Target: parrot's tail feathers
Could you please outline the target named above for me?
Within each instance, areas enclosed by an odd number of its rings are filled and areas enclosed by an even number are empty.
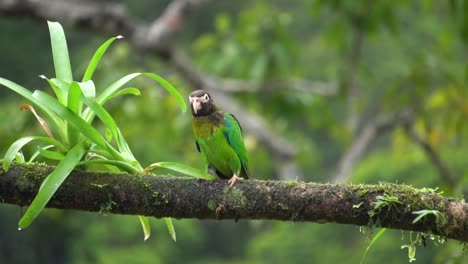
[[[242,166],[240,176],[245,179],[248,179],[249,178],[249,174],[247,168],[245,164],[242,164]]]

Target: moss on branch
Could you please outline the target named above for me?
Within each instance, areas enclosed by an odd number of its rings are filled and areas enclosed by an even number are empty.
[[[213,219],[262,219],[349,224],[363,226],[380,226],[396,229],[426,232],[462,241],[468,242],[468,204],[456,199],[443,197],[429,189],[416,189],[409,186],[383,183],[371,185],[320,184],[316,183],[246,180],[237,182],[233,188],[228,187],[227,181],[221,180],[208,181],[183,177],[144,175],[133,175],[120,173],[90,172],[75,170],[59,189],[47,206],[52,208],[71,209],[119,214],[144,215],[158,217]],[[14,164],[8,172],[0,171],[0,202],[27,206],[36,195],[41,183],[53,167],[37,164]],[[413,224],[418,214],[414,213],[423,210],[430,210],[441,214],[429,213]]]

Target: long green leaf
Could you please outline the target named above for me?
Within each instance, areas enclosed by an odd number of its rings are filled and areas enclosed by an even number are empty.
[[[112,84],[108,87],[98,96],[96,100],[98,104],[103,105],[110,99],[113,98],[124,85],[135,78],[141,75],[144,75],[154,80],[159,83],[171,94],[175,96],[181,107],[185,113],[187,107],[185,101],[178,91],[174,88],[171,84],[161,77],[155,74],[151,73],[133,73],[125,76]],[[83,115],[84,119],[88,122],[92,121],[94,117],[94,113],[90,109],[86,109]]]
[[[141,95],[141,91],[137,88],[131,87],[127,87],[129,88],[125,88],[115,93],[113,97],[115,97],[128,94],[139,96]]]
[[[68,97],[68,101],[67,105],[69,109],[73,111],[74,113],[79,115],[81,111],[82,107],[81,97],[82,93],[80,86],[77,82],[73,82],[70,87]]]
[[[68,102],[67,104],[69,109],[76,114],[79,115],[82,109],[83,105],[81,101],[81,96],[82,92],[78,83],[74,82],[73,82],[70,87],[68,94]],[[79,140],[80,134],[79,130],[74,127],[71,122],[67,122],[67,131],[68,141],[70,146],[73,146],[77,144]]]
[[[142,74],[138,73],[134,73],[125,76],[120,79],[112,84],[108,87],[97,97],[96,102],[101,105],[103,105],[124,85],[136,77]],[[91,123],[95,115],[91,109],[86,109],[83,113],[83,118],[86,122]]]
[[[110,144],[106,143],[107,147],[108,145],[113,156],[113,157],[119,159],[123,159],[127,161],[133,162],[133,165],[141,169],[141,167],[134,157],[128,145],[120,131],[112,116],[107,112],[107,110],[95,101],[91,102],[86,98],[82,98],[85,103],[100,119],[106,126],[116,140],[120,153],[114,151]]]
[[[65,154],[64,153],[55,151],[51,151],[46,149],[41,148],[39,151],[40,154],[44,157],[51,160],[63,160],[65,156]]]
[[[25,162],[25,158],[22,152],[18,152],[15,157],[15,161],[18,163],[23,163]]]
[[[65,35],[62,26],[57,22],[52,22],[48,21],[48,25],[50,34],[51,41],[52,51],[56,76],[57,78],[70,83],[73,81],[72,73],[67,44]]]
[[[133,170],[128,172],[134,172],[141,173],[143,170],[139,164],[138,163],[136,167],[134,163],[133,165],[133,160],[130,160],[130,161],[123,156],[122,153],[118,152],[109,142],[105,141],[105,147],[103,147],[95,145],[91,146],[90,151],[101,156],[106,159],[113,160],[121,161],[130,163],[132,166],[136,168],[136,171]]]
[[[94,112],[109,130],[114,138],[118,137],[117,129],[118,129],[117,125],[114,120],[112,116],[107,111],[107,110],[95,101],[91,101],[86,98],[83,98],[84,103]]]
[[[117,137],[119,148],[120,148],[122,152],[130,154],[132,153],[129,146],[121,132],[119,128],[117,131],[118,135],[118,139]],[[133,155],[132,156],[133,158]]]
[[[139,173],[140,171],[131,164],[127,162],[121,161],[112,160],[104,159],[93,159],[91,160],[82,161],[78,164],[81,165],[95,164],[104,165],[110,165],[118,168],[126,172],[131,173]]]
[[[49,79],[45,76],[44,75],[40,75],[39,77],[47,81],[53,90],[56,96],[60,103],[66,105],[67,101],[68,94],[68,90],[66,86],[60,85],[55,81],[53,80],[59,80],[55,78],[51,79]]]
[[[39,147],[37,151],[33,153],[28,161],[30,163],[34,162],[34,161],[37,157],[38,156],[40,155],[40,151],[44,149],[46,150],[55,147],[52,145],[47,145],[49,146],[45,146],[40,148]]]
[[[168,230],[171,237],[174,241],[175,243],[176,241],[176,234],[175,229],[172,222],[172,219],[168,217],[165,217],[164,219]]]
[[[86,99],[83,100],[87,105],[93,112],[93,114],[97,115],[102,122],[106,125],[108,133],[110,133],[110,138],[115,138],[121,155],[125,158],[126,161],[131,161],[135,162],[136,160],[133,155],[125,139],[112,116],[108,113],[106,109],[95,101],[91,103]],[[141,168],[139,163],[137,167]]]
[[[63,91],[65,98],[64,102],[62,102],[63,105],[67,105],[68,98],[68,94],[72,83],[66,82],[62,80],[56,78],[52,78],[51,80],[50,78],[50,84],[55,86],[62,91]]]
[[[151,171],[155,169],[162,168],[167,169],[184,174],[194,177],[209,180],[217,179],[216,178],[215,176],[204,172],[200,170],[181,163],[171,162],[157,162],[159,163],[154,163],[149,166],[144,170],[147,171]]]
[[[95,100],[96,94],[96,89],[93,81],[91,80],[89,80],[85,82],[78,83],[81,89],[83,94],[85,97],[86,98],[92,102]]]
[[[38,100],[33,97],[31,91],[30,91],[22,86],[15,83],[6,79],[0,77],[0,84],[1,84],[20,95],[35,105],[35,107],[45,114],[44,118],[53,123],[52,124],[53,130],[59,132],[60,137],[64,140],[66,139],[66,134],[64,129],[61,129],[66,126],[61,119],[52,111],[45,105],[41,104]]]
[[[425,212],[421,212],[424,210],[413,212],[413,214],[418,214],[418,216],[414,219],[412,223],[414,224],[418,222],[420,220],[428,214]]]
[[[146,241],[151,235],[151,231],[149,221],[147,217],[143,216],[138,216],[144,233],[144,240]]]
[[[99,47],[93,56],[87,68],[83,77],[82,82],[87,82],[85,81],[91,80],[93,74],[97,66],[103,55],[114,40],[123,38],[122,36],[118,36],[116,37],[112,37]]]
[[[97,130],[68,108],[59,103],[57,100],[52,97],[41,91],[34,91],[33,97],[42,103],[46,105],[70,124],[76,129],[80,131],[84,135],[96,144],[103,148],[107,148],[106,142],[102,136]]]
[[[369,245],[366,249],[361,259],[360,264],[364,263],[364,260],[368,252],[372,246],[382,235],[387,229],[388,228],[383,228],[374,236]]]
[[[29,137],[24,137],[17,140],[12,144],[6,152],[2,165],[4,170],[7,172],[11,163],[15,158],[16,157],[16,153],[27,144],[35,140],[54,145],[54,146],[63,151],[67,151],[67,149],[63,144],[58,141],[57,140],[46,137],[36,136],[27,136]]]
[[[18,152],[22,147],[30,142],[36,138],[33,137],[23,137],[14,142],[7,151],[4,157],[4,159],[2,165],[4,171],[8,171],[11,163],[15,158]]]
[[[179,104],[181,107],[183,112],[186,112],[187,107],[184,99],[178,91],[167,81],[163,78],[153,73],[151,73],[148,72],[143,74],[145,75],[160,83],[169,93],[175,97],[179,103]]]
[[[19,222],[19,227],[24,229],[29,226],[32,222],[39,214],[43,209],[56,191],[63,182],[64,181],[86,153],[85,142],[83,141],[74,147],[69,151],[65,157],[57,166],[52,173],[49,174],[42,184],[37,195],[34,199],[26,212]]]
[[[104,90],[97,99],[96,99],[98,103],[102,105],[106,103],[120,88],[135,78],[141,75],[141,73],[133,73],[125,76],[113,83]]]

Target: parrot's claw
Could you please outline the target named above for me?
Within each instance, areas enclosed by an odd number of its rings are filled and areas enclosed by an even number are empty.
[[[232,187],[238,179],[243,179],[234,174],[230,180],[227,182],[231,185],[229,186]]]

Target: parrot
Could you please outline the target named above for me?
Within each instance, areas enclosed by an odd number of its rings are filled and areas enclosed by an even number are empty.
[[[242,129],[238,121],[234,115],[220,110],[211,97],[210,94],[203,90],[198,90],[193,92],[189,96],[189,101],[191,106],[192,116],[192,126],[195,139],[196,148],[201,154],[206,166],[207,172],[222,179],[229,179],[228,184],[232,187],[238,179],[248,179],[248,160],[245,145],[243,140]]]

